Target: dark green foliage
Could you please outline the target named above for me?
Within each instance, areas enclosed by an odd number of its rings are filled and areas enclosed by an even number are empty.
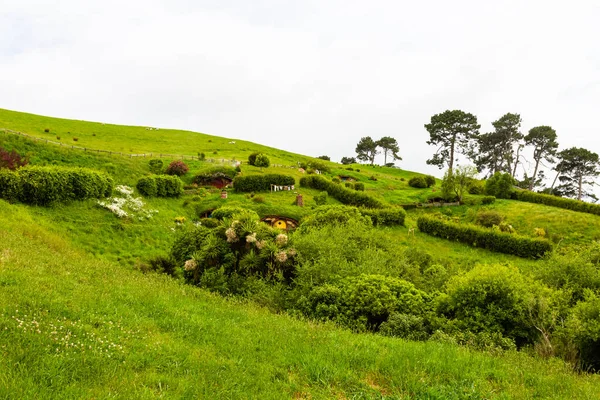
[[[217,166],[202,171],[194,177],[193,182],[199,185],[207,185],[211,184],[214,180],[223,179],[228,180],[233,180],[237,176],[238,172],[235,167],[225,166]]]
[[[155,174],[161,174],[163,169],[164,164],[162,160],[158,159],[151,159],[148,164],[150,171]]]
[[[33,166],[24,168],[13,172],[3,171],[0,177],[0,197],[9,200],[18,200],[24,203],[40,205],[47,205],[54,202],[62,202],[74,200],[82,200],[92,198],[103,198],[111,195],[114,185],[113,180],[105,174],[82,168],[44,167]]]
[[[412,283],[396,278],[379,275],[363,275],[345,279],[335,285],[331,284],[316,287],[305,297],[300,300],[300,305],[304,312],[311,317],[323,320],[330,319],[344,325],[360,331],[368,329],[377,330],[382,323],[388,320],[390,314],[398,311],[410,315],[421,315],[426,309],[429,298],[426,293],[416,289]]]
[[[480,135],[477,140],[478,149],[476,154],[469,155],[480,171],[487,169],[490,176],[498,172],[506,172],[512,175],[515,168],[518,162],[518,158],[515,154],[515,147],[523,137],[520,128],[522,121],[519,114],[507,113],[491,124],[495,127],[493,132]],[[517,147],[519,152],[521,147]]]
[[[315,175],[305,176],[300,179],[300,186],[307,187],[323,191],[327,191],[330,196],[345,204],[370,208],[385,208],[384,204],[380,201],[365,194],[345,188],[330,181],[323,177]]]
[[[152,177],[143,177],[138,180],[136,187],[141,194],[147,197],[157,197],[157,187],[156,180]]]
[[[169,165],[166,170],[166,174],[169,175],[182,176],[186,174],[189,170],[189,167],[183,161],[179,160],[173,160]]]
[[[484,194],[485,190],[485,186],[484,182],[479,180],[473,179],[470,183],[468,193],[474,195],[479,195]]]
[[[336,205],[337,206],[325,206],[319,207],[302,221],[301,230],[306,230],[306,228],[314,227],[319,228],[328,225],[343,225],[352,222],[358,223],[364,225],[369,226],[373,223],[370,218],[363,215],[357,208],[353,207]]]
[[[183,183],[177,176],[165,175],[156,175],[152,176],[141,178],[136,185],[139,192],[146,197],[178,197],[183,194]]]
[[[214,228],[218,226],[219,224],[218,220],[213,218],[203,218],[199,220],[199,221],[201,225],[207,228]]]
[[[387,321],[386,321],[381,324],[379,332],[384,335],[389,336],[398,337],[414,341],[425,340],[430,336],[427,328],[427,324],[424,318],[420,316],[404,313],[402,309],[400,312],[395,312],[390,315]]]
[[[329,156],[323,155],[316,158],[324,160],[329,161],[331,160]]]
[[[427,188],[428,186],[426,181],[424,177],[420,176],[416,176],[412,178],[408,181],[408,185],[415,188]]]
[[[580,212],[600,215],[600,205],[572,199],[522,190],[518,190],[515,192],[516,200],[532,203],[542,204],[546,205],[570,210]]]
[[[577,352],[582,369],[586,370],[589,369],[596,372],[600,371],[600,297],[589,292],[585,300],[578,303],[573,309],[565,325],[559,333],[562,339],[566,343],[568,347],[575,347]],[[573,346],[568,346],[571,342]]]
[[[539,126],[531,129],[525,138],[525,144],[528,145],[534,146],[534,152],[533,156],[535,163],[534,172],[529,182],[529,190],[532,190],[536,182],[537,175],[540,162],[543,160],[550,162],[554,162],[554,158],[556,155],[558,147],[557,136],[556,131],[552,128],[548,126]]]
[[[388,165],[387,158],[388,154],[392,155],[392,160],[402,160],[402,158],[398,155],[399,147],[396,139],[391,137],[387,136],[383,137],[376,142],[377,146],[383,150],[384,158],[384,165],[392,167],[394,164],[393,162]]]
[[[372,209],[360,209],[361,213],[370,217],[372,221],[374,226],[404,226],[405,219],[406,213],[403,208],[399,207],[394,208]]]
[[[345,182],[344,186],[347,188],[353,189],[355,188],[354,183],[350,182]]]
[[[364,183],[360,182],[355,182],[353,185],[354,190],[359,191],[364,191],[365,189]]]
[[[591,185],[595,183],[594,178],[600,174],[600,160],[598,154],[583,148],[572,147],[564,150],[558,153],[559,163],[555,168],[559,175],[560,186],[555,189],[557,193],[569,197],[575,197],[580,201],[583,196],[588,194],[585,190],[586,186]]]
[[[486,227],[491,227],[495,225],[498,226],[504,221],[505,217],[496,211],[479,211],[476,216],[476,224]]]
[[[270,160],[267,156],[263,154],[258,154],[260,155],[257,155],[255,160],[254,162],[254,166],[261,168],[266,168],[270,166]]]
[[[233,218],[231,217],[242,215],[251,217],[253,219],[258,219],[258,214],[251,210],[242,207],[234,206],[224,206],[217,209],[212,212],[212,218],[218,220],[222,220],[228,218]]]
[[[342,157],[341,162],[341,164],[348,165],[348,164],[352,164],[356,163],[356,158],[352,157]]]
[[[489,205],[494,203],[496,199],[496,197],[494,196],[483,196],[481,199],[481,204],[484,205]]]
[[[471,143],[478,136],[480,126],[477,122],[477,118],[473,115],[459,110],[448,110],[442,113],[432,116],[429,124],[425,124],[425,129],[430,133],[430,138],[426,144],[437,146],[438,150],[431,159],[427,160],[427,164],[438,166],[441,170],[447,164],[451,172],[458,152],[469,156],[471,149]]]
[[[266,174],[264,175],[252,175],[236,177],[233,182],[233,187],[236,192],[258,192],[271,190],[271,185],[286,186],[290,186],[295,185],[295,179],[291,176],[279,174]]]
[[[499,265],[483,266],[477,266],[465,274],[454,277],[447,284],[446,294],[440,297],[438,303],[438,312],[454,321],[461,330],[470,331],[476,333],[482,332],[497,333],[515,340],[517,344],[534,343],[539,334],[535,326],[537,322],[541,327],[545,317],[538,315],[539,304],[547,304],[550,290],[520,274],[516,268]]]
[[[459,224],[448,222],[432,217],[424,215],[418,218],[417,223],[419,231],[435,236],[451,240],[455,240],[472,246],[484,248],[493,251],[508,254],[512,254],[520,257],[529,258],[539,258],[552,251],[553,247],[550,241],[542,239],[525,237],[478,227],[473,225],[463,224]]]
[[[194,226],[184,225],[183,229],[179,230],[176,236],[170,251],[170,257],[177,265],[182,266],[187,260],[192,258],[192,254],[201,246],[204,241],[211,233],[211,229],[204,226]]]
[[[362,161],[368,162],[373,166],[375,156],[379,153],[377,149],[378,145],[371,137],[363,137],[357,145],[355,150],[357,154],[357,158]]]
[[[336,177],[332,178],[332,182],[337,183],[335,184],[340,184],[341,182],[342,181],[338,178],[334,178]]]
[[[169,257],[161,256],[156,256],[149,259],[148,262],[148,270],[156,272],[165,274],[173,277],[177,277],[181,275],[181,269],[177,265],[175,261]]]
[[[255,152],[253,153],[251,153],[248,158],[248,164],[250,165],[255,166],[256,157],[261,153]]]
[[[426,175],[424,178],[428,188],[429,187],[435,186],[436,182],[436,178],[431,175]]]
[[[510,199],[514,191],[515,180],[510,174],[504,173],[496,172],[493,176],[488,179],[485,184],[485,194],[490,196],[494,196],[501,199]]]
[[[325,190],[318,195],[314,196],[315,203],[319,206],[325,205],[327,202],[327,198],[328,194]]]
[[[313,159],[306,162],[302,162],[300,163],[300,167],[304,169],[309,173],[313,173],[307,171],[311,171],[317,170],[320,172],[330,172],[331,168],[328,164],[322,161]]]

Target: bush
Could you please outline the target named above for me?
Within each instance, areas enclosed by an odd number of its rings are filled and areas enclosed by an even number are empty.
[[[264,168],[266,168],[270,166],[270,162],[269,158],[265,155],[264,154],[260,154],[256,156],[256,157],[254,165],[257,167]]]
[[[158,159],[151,159],[148,164],[150,171],[155,174],[161,174],[163,169],[164,164],[162,160]]]
[[[168,275],[173,277],[177,277],[181,275],[181,271],[174,260],[169,257],[159,256],[148,259],[148,265],[143,267],[142,268],[143,272],[151,271]]]
[[[355,182],[353,186],[356,191],[364,191],[365,189],[364,183],[359,182]]]
[[[406,213],[404,209],[400,207],[394,208],[372,209],[361,209],[360,212],[364,215],[370,216],[374,226],[404,226],[405,219]]]
[[[326,155],[323,155],[316,158],[323,160],[330,161],[330,157]]]
[[[534,343],[539,335],[535,326],[534,318],[545,318],[538,315],[536,308],[540,304],[548,304],[547,300],[551,297],[550,290],[526,278],[516,268],[499,265],[479,265],[463,275],[453,277],[447,284],[446,295],[441,297],[438,304],[438,312],[446,317],[455,320],[460,329],[476,333],[481,332],[497,333],[515,340],[517,344]]]
[[[24,203],[40,205],[47,205],[54,202],[61,202],[73,200],[82,200],[90,198],[103,198],[111,195],[114,185],[113,179],[103,173],[81,168],[47,167],[36,167],[23,168],[17,171],[3,171],[0,175],[0,198],[13,201],[18,200]]]
[[[472,246],[484,248],[493,251],[508,254],[512,254],[520,257],[529,258],[539,258],[552,251],[553,247],[551,243],[547,240],[513,235],[504,232],[500,232],[471,225],[446,222],[436,218],[424,215],[418,218],[417,225],[420,231],[435,236],[450,240],[455,240]]]
[[[325,205],[327,202],[327,198],[328,194],[325,190],[318,195],[314,196],[315,203],[319,206]]]
[[[347,188],[354,189],[354,184],[351,182],[345,182],[344,186]]]
[[[136,185],[139,192],[146,197],[179,197],[183,192],[183,183],[177,176],[165,175],[155,175],[157,176],[152,176],[141,178]]]
[[[600,215],[600,204],[594,204],[572,199],[564,198],[556,196],[538,193],[525,190],[517,190],[515,193],[515,198],[520,201],[546,205],[570,210],[579,212],[588,213],[596,215]]]
[[[218,220],[222,220],[228,218],[232,218],[233,216],[248,215],[255,219],[259,219],[258,214],[251,210],[244,208],[236,206],[224,206],[217,209],[212,212],[212,218]]]
[[[157,187],[156,180],[152,177],[145,177],[138,180],[136,187],[141,194],[147,197],[157,197]]]
[[[325,206],[319,207],[310,215],[303,219],[301,226],[302,230],[309,227],[315,227],[319,228],[328,225],[336,225],[336,226],[348,224],[350,222],[356,222],[360,224],[368,226],[372,225],[371,219],[354,207],[336,205],[334,206]]]
[[[248,158],[248,164],[253,166],[255,165],[256,157],[261,153],[255,152],[253,153],[251,153]]]
[[[316,160],[311,160],[307,162],[302,162],[300,163],[300,167],[308,171],[309,170],[314,171],[309,173],[314,173],[315,169],[321,172],[330,172],[331,169],[328,164],[322,161]]]
[[[436,182],[436,178],[431,175],[426,175],[424,178],[428,188],[429,187],[435,186]]]
[[[0,170],[0,198],[9,201],[13,202],[18,200],[21,196],[21,191],[22,191],[20,178],[18,173],[8,170]]]
[[[335,184],[332,182],[321,176],[312,175],[310,176],[305,176],[300,179],[300,186],[307,187],[323,191],[327,191],[329,195],[344,204],[366,207],[367,208],[385,208],[385,206],[382,202],[363,193],[360,193]]]
[[[489,205],[494,203],[496,199],[496,197],[494,196],[483,196],[481,199],[481,204],[484,205]]]
[[[333,179],[332,177],[332,182],[336,184],[340,184],[341,182],[341,180],[339,178],[335,177]]]
[[[252,175],[236,177],[233,182],[233,187],[236,192],[254,192],[267,191],[271,190],[271,185],[286,186],[291,186],[295,185],[295,179],[291,176],[279,174],[267,174],[263,175]]]
[[[476,224],[489,228],[495,225],[498,226],[503,222],[505,217],[499,213],[495,211],[479,211],[476,216]]]
[[[479,195],[484,194],[485,190],[485,186],[483,181],[477,180],[475,179],[470,182],[468,193],[474,195]]]
[[[170,163],[166,170],[166,174],[169,175],[182,176],[186,174],[189,170],[189,168],[183,161],[179,160],[175,160]]]
[[[412,283],[396,278],[379,275],[362,275],[344,279],[338,285],[327,284],[314,288],[300,303],[306,314],[312,317],[320,319],[330,319],[357,330],[377,330],[382,323],[386,322],[391,314],[397,311],[410,315],[419,315],[426,311],[428,298],[427,294],[416,289]]]
[[[418,176],[414,176],[416,177],[412,177],[408,182],[408,185],[415,188],[427,188],[428,186],[426,181],[424,177]]]
[[[494,196],[497,198],[506,199],[510,199],[514,190],[515,181],[510,174],[497,172],[485,182],[485,194],[490,196]]]
[[[27,157],[23,157],[17,153],[14,149],[10,152],[1,147],[0,148],[0,169],[4,169],[15,170],[22,167],[26,166],[28,163]]]

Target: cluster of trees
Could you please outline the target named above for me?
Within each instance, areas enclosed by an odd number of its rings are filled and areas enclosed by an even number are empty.
[[[437,146],[437,150],[431,159],[427,160],[428,164],[437,166],[441,169],[447,166],[449,174],[452,174],[456,160],[459,153],[469,159],[477,168],[479,172],[486,172],[487,176],[492,176],[497,172],[507,173],[516,179],[517,167],[521,162],[523,149],[528,145],[533,151],[534,168],[531,176],[525,173],[518,186],[531,190],[543,187],[544,172],[539,169],[545,162],[554,164],[555,177],[551,187],[545,190],[552,194],[580,199],[585,196],[595,198],[588,188],[600,173],[600,160],[598,154],[583,148],[573,147],[558,152],[557,132],[550,126],[537,126],[529,130],[526,136],[521,131],[522,118],[519,114],[507,113],[492,123],[493,131],[482,134],[475,115],[459,110],[448,110],[431,117],[431,121],[425,127],[430,136],[427,144]]]
[[[357,159],[366,162],[373,166],[376,157],[382,150],[384,157],[384,164],[388,166],[387,157],[391,156],[392,161],[403,159],[398,155],[399,150],[399,146],[396,139],[386,136],[378,140],[374,140],[369,136],[360,139],[355,150],[357,154]],[[349,164],[356,163],[356,158],[352,157],[343,157],[341,161],[342,164]]]

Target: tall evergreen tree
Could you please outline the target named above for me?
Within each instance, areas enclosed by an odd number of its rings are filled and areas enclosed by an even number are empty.
[[[384,137],[379,140],[375,143],[383,150],[384,158],[384,164],[387,164],[387,157],[389,153],[393,160],[402,160],[402,158],[398,155],[399,149],[398,145],[397,140],[391,137]]]
[[[427,160],[427,164],[436,165],[441,169],[447,164],[449,172],[452,173],[456,155],[458,154],[471,155],[473,150],[473,141],[479,134],[480,125],[477,122],[477,118],[472,114],[464,112],[460,110],[448,110],[442,113],[432,116],[430,124],[425,124],[425,129],[430,133],[430,138],[426,144],[438,146],[438,149],[431,159]]]
[[[372,165],[374,164],[375,156],[379,153],[377,149],[378,145],[370,136],[361,138],[355,150],[357,154],[357,159],[368,162]]]
[[[576,197],[580,201],[584,195],[590,195],[584,191],[584,186],[594,184],[594,178],[600,174],[600,162],[598,154],[583,148],[578,148],[574,147],[562,151],[558,154],[559,162],[555,168],[558,173],[558,178],[561,183],[559,187],[555,189],[553,187],[553,193],[569,197]]]
[[[525,139],[525,144],[535,147],[533,157],[535,161],[534,171],[529,184],[529,190],[532,190],[537,177],[539,165],[542,160],[545,160],[549,162],[554,162],[554,157],[556,156],[558,147],[557,136],[556,131],[552,128],[548,126],[539,126],[531,129]]]
[[[493,175],[497,172],[505,172],[510,174],[514,177],[518,163],[519,152],[521,148],[519,142],[523,137],[520,131],[521,122],[521,118],[519,114],[507,113],[491,124],[495,127],[493,132],[487,133],[479,136],[477,143],[478,150],[477,154],[473,157],[473,161],[480,171],[489,170],[489,176]],[[515,155],[515,144],[517,147],[517,152]]]

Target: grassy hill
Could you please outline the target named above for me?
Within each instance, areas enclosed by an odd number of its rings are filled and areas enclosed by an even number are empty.
[[[145,208],[159,211],[151,220],[119,219],[90,199],[46,207],[0,202],[0,355],[0,395],[8,398],[73,397],[308,398],[592,398],[600,392],[598,375],[577,374],[559,358],[539,358],[533,345],[519,352],[491,348],[484,352],[438,341],[418,342],[344,330],[333,325],[303,319],[299,310],[285,306],[296,295],[279,284],[257,284],[244,296],[224,298],[165,275],[140,273],[139,267],[155,257],[168,253],[177,234],[199,220],[199,211],[231,204],[256,211],[259,215],[280,214],[301,220],[313,211],[317,189],[296,188],[304,195],[306,208],[293,207],[295,192],[230,193],[226,200],[220,198],[220,190],[196,189],[176,199],[144,198]],[[321,261],[306,263],[304,275],[331,266],[334,276],[353,273],[374,273],[407,280],[434,296],[447,289],[447,283],[485,264],[514,266],[524,277],[542,281],[562,296],[593,287],[594,257],[579,260],[571,255],[600,239],[600,217],[546,206],[500,199],[495,204],[409,210],[404,226],[379,227],[357,232],[346,232],[344,227],[327,228],[295,239],[298,245],[323,255]],[[191,132],[66,120],[0,110],[0,127],[44,139],[73,143],[90,149],[129,153],[205,154],[214,161],[186,160],[191,171],[181,178],[188,185],[195,174],[231,159],[245,161],[251,152],[265,152],[276,165],[263,170],[242,163],[242,175],[280,173],[302,178],[296,164],[311,158],[259,145]],[[480,211],[497,211],[522,235],[534,237],[536,228],[542,228],[557,247],[553,256],[543,260],[522,259],[411,231],[421,214],[443,213],[448,218],[472,224]],[[31,164],[87,167],[108,173],[117,184],[134,186],[139,178],[150,174],[147,157],[131,157],[71,149],[0,131],[0,147],[28,156]],[[324,176],[328,179],[349,176],[365,185],[365,193],[391,206],[422,201],[435,191],[408,187],[408,180],[419,173],[393,168],[327,163],[332,170]],[[583,268],[569,280],[584,286],[575,288],[544,274],[548,271]],[[330,195],[327,204],[341,204]],[[184,225],[174,221],[185,216]]]

